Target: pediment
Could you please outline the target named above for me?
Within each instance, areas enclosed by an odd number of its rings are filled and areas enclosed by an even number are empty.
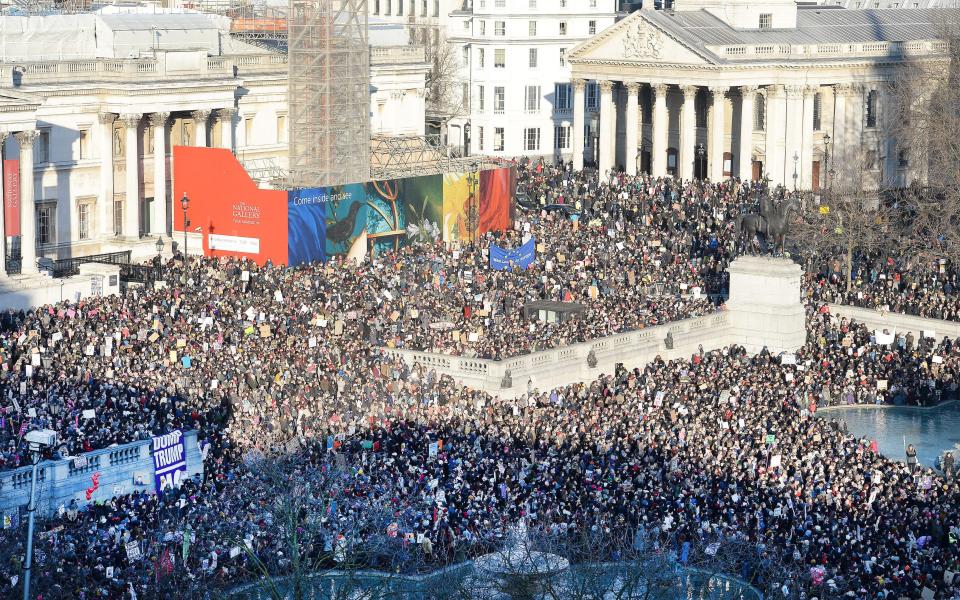
[[[709,63],[695,51],[646,18],[641,10],[636,12],[577,46],[572,51],[570,57],[571,62],[591,62],[596,61],[628,64],[653,62],[671,64],[703,65]]]

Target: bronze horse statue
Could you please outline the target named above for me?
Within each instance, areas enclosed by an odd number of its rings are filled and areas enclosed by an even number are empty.
[[[798,208],[800,202],[795,198],[789,198],[775,206],[771,201],[768,194],[764,194],[761,198],[760,214],[746,214],[739,217],[737,225],[738,234],[741,239],[745,238],[748,244],[759,234],[763,237],[764,242],[768,247],[772,242],[774,253],[783,253],[786,235],[789,230],[789,220],[792,211]]]

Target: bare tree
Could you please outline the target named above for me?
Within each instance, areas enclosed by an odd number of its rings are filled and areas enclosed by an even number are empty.
[[[468,99],[463,97],[463,82],[460,72],[460,60],[453,47],[444,36],[440,35],[438,41],[427,46],[427,59],[431,67],[426,79],[427,101],[427,113],[445,122],[466,112]]]

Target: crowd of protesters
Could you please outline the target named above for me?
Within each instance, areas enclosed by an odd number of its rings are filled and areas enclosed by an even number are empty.
[[[952,340],[891,336],[835,316],[821,303],[808,304],[808,342],[794,354],[749,356],[739,347],[696,353],[688,359],[650,364],[553,390],[532,390],[512,401],[466,388],[434,372],[389,357],[381,347],[398,346],[488,357],[504,357],[716,310],[707,291],[722,288],[725,266],[738,252],[735,222],[757,190],[734,183],[714,185],[620,178],[611,183],[547,166],[523,171],[522,189],[540,205],[570,201],[582,212],[578,222],[532,210],[515,229],[458,252],[438,246],[412,246],[357,267],[339,260],[291,269],[204,258],[165,264],[167,286],[6,315],[0,343],[4,411],[0,437],[2,467],[25,465],[23,432],[42,427],[57,430],[66,456],[180,429],[195,429],[208,448],[203,479],[164,494],[115,497],[102,489],[90,506],[66,505],[38,530],[36,579],[44,599],[141,597],[165,581],[171,598],[197,580],[210,589],[228,588],[256,576],[256,560],[271,560],[276,573],[289,568],[289,543],[276,507],[284,488],[310,509],[297,512],[298,526],[320,532],[302,551],[336,565],[346,545],[384,538],[371,564],[388,570],[453,563],[494,547],[505,526],[526,517],[532,529],[553,536],[581,530],[618,531],[640,539],[649,534],[701,552],[712,543],[741,539],[757,548],[736,572],[785,597],[918,598],[926,587],[940,600],[957,595],[951,574],[960,570],[958,484],[955,474],[913,468],[880,456],[869,439],[857,439],[815,414],[819,406],[846,403],[930,404],[957,397],[960,349]],[[533,270],[494,272],[484,265],[489,243],[517,246],[527,234],[542,244]],[[570,324],[531,323],[521,318],[522,305],[532,299],[582,301],[588,311]],[[13,596],[19,580],[20,531],[3,531],[10,560],[0,564],[0,596]],[[125,545],[133,540],[143,552],[142,560],[128,560]],[[656,297],[649,290],[658,284],[679,284]],[[278,478],[267,473],[271,464],[290,469]],[[787,579],[772,567],[774,561],[796,575]],[[840,289],[826,272],[820,288]]]

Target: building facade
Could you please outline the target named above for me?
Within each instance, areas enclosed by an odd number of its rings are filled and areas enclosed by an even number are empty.
[[[584,134],[573,137],[573,159],[577,167],[592,159],[591,142],[597,146],[596,159],[602,173],[621,168],[630,174],[640,171],[686,179],[704,177],[715,181],[731,177],[755,180],[768,177],[772,183],[808,190],[861,178],[864,188],[907,184],[916,178],[916,169],[893,136],[891,82],[906,61],[943,60],[948,45],[938,38],[939,24],[960,15],[944,10],[848,10],[799,7],[791,0],[676,0],[671,11],[641,10],[572,50],[573,129]],[[591,84],[599,84],[599,112],[591,117]]]
[[[569,52],[581,41],[589,39],[613,25],[618,17],[617,0],[475,0],[451,13],[447,23],[448,39],[459,63],[463,114],[448,123],[448,141],[451,146],[461,146],[466,152],[498,156],[521,156],[568,157],[572,154],[573,98]]]
[[[37,257],[57,259],[128,250],[137,258],[154,255],[158,236],[168,251],[177,243],[171,239],[173,210],[180,210],[179,199],[172,199],[172,148],[178,145],[229,148],[264,186],[285,174],[288,143],[286,54],[232,40],[221,18],[196,14],[89,14],[64,17],[4,17],[4,30],[21,44],[8,43],[0,70],[0,121],[6,188],[18,190],[20,213],[18,227],[4,226],[7,260],[0,262],[3,273],[37,273]],[[424,121],[423,85],[427,68],[421,47],[372,48],[371,115],[376,131],[391,133],[422,133]],[[22,32],[39,32],[31,44]],[[199,238],[187,246],[200,248]]]

